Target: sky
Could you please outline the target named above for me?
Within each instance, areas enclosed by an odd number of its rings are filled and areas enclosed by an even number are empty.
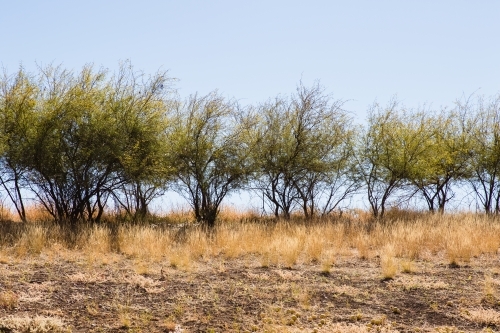
[[[288,0],[246,1],[231,0],[196,1],[144,0],[140,1],[120,0],[97,1],[37,0],[14,1],[0,0],[0,66],[13,74],[21,65],[34,72],[37,65],[58,64],[77,71],[89,63],[115,71],[121,61],[130,60],[136,69],[152,74],[159,70],[167,70],[170,76],[178,79],[174,86],[183,97],[196,92],[204,94],[216,89],[225,96],[239,100],[244,105],[263,102],[280,94],[292,94],[301,79],[306,86],[318,80],[335,99],[349,100],[344,106],[358,120],[365,120],[367,108],[376,100],[383,104],[396,95],[408,108],[426,104],[436,108],[453,105],[454,100],[474,93],[489,96],[500,93],[500,1],[492,0],[358,0],[340,1],[314,0],[302,1]]]

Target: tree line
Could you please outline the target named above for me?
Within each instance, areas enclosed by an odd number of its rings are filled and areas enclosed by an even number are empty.
[[[355,125],[352,114],[345,110],[345,100],[333,98],[318,82],[307,88],[300,82],[295,92],[288,96],[280,95],[257,105],[243,107],[215,91],[205,95],[194,94],[182,99],[176,94],[172,78],[165,72],[146,75],[125,62],[116,73],[87,66],[77,72],[54,66],[39,67],[35,73],[20,69],[14,74],[4,73],[0,80],[0,186],[21,220],[26,222],[26,200],[34,198],[59,224],[73,226],[83,222],[100,222],[106,209],[118,208],[134,220],[143,220],[149,213],[148,204],[168,190],[179,192],[190,203],[196,220],[208,226],[214,226],[222,203],[228,194],[244,189],[257,192],[275,217],[289,219],[293,212],[301,211],[306,219],[327,215],[349,206],[354,195],[364,194],[374,217],[383,217],[388,207],[411,202],[432,211],[443,212],[447,203],[460,192],[472,195],[476,203],[487,214],[500,214],[500,95],[490,98],[474,96],[456,101],[451,108],[432,109],[428,107],[409,109],[394,99],[386,105],[372,104],[365,125]]]

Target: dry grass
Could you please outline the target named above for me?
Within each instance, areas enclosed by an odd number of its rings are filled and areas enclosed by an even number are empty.
[[[4,291],[0,292],[0,308],[13,309],[17,306],[18,300],[19,298],[17,294],[10,290],[6,290],[8,291]]]
[[[66,322],[68,314],[44,317],[29,317],[17,316],[16,309],[31,304],[54,306],[44,301],[44,296],[61,293],[58,282],[44,283],[37,280],[57,281],[81,287],[70,295],[74,301],[81,302],[81,310],[94,320],[104,320],[103,313],[112,314],[108,327],[140,331],[139,327],[162,326],[164,331],[181,331],[181,326],[200,324],[210,332],[210,324],[223,313],[234,322],[230,325],[213,331],[239,331],[298,332],[303,330],[311,332],[397,332],[392,322],[408,313],[403,303],[394,305],[395,300],[386,291],[411,298],[422,293],[436,295],[418,304],[420,311],[437,312],[452,309],[462,321],[482,326],[500,325],[498,309],[499,270],[488,266],[479,274],[473,269],[479,257],[497,261],[500,244],[500,223],[490,217],[470,214],[428,215],[392,211],[388,223],[379,223],[370,219],[362,212],[329,221],[263,221],[253,212],[241,212],[226,208],[216,229],[209,233],[193,223],[187,211],[173,212],[163,219],[164,223],[137,225],[105,224],[83,228],[78,234],[70,234],[48,223],[29,223],[25,225],[10,222],[0,226],[0,278],[21,283],[17,288],[0,284],[1,325],[11,330],[15,322],[24,327],[52,325],[54,333],[68,328],[59,318]],[[447,295],[467,286],[471,281],[476,282],[475,293],[462,306],[459,299],[448,300]],[[168,314],[152,323],[149,310],[161,306],[148,300],[162,298]],[[85,294],[91,286],[103,286],[102,297],[114,299],[103,304]],[[454,281],[454,273],[466,268],[470,273],[461,280]],[[448,331],[447,323],[441,322],[430,331]],[[335,304],[329,311],[337,311],[335,318],[322,309],[324,305]],[[105,294],[108,287],[114,288],[116,295]],[[64,264],[73,267],[61,275]],[[133,299],[142,299],[140,306],[133,303]],[[59,298],[49,296],[56,305]],[[436,277],[435,272],[446,275]]]
[[[401,266],[401,271],[404,273],[410,274],[418,272],[417,271],[417,267],[416,269],[415,261],[411,259],[406,258],[406,259],[401,260],[400,264]]]
[[[395,250],[393,244],[388,244],[382,248],[380,256],[380,262],[382,274],[382,279],[387,280],[394,278],[398,271],[398,262],[395,256]]]
[[[4,318],[0,318],[0,331],[3,332],[32,333],[32,332],[41,333],[56,333],[71,332],[71,330],[65,326],[64,322],[60,318],[54,317],[37,316],[33,317],[24,317],[9,316]]]
[[[160,227],[156,225],[115,227],[116,231],[104,226],[93,226],[81,235],[69,242],[66,235],[56,228],[34,223],[7,233],[10,239],[0,239],[0,256],[4,262],[9,255],[5,252],[13,253],[18,257],[35,256],[52,248],[64,246],[69,243],[85,254],[90,263],[110,263],[113,251],[137,259],[137,273],[147,273],[151,264],[169,260],[172,267],[187,268],[197,261],[222,256],[228,260],[239,259],[250,255],[259,257],[262,267],[276,266],[292,268],[301,263],[318,263],[322,266],[321,271],[328,272],[334,263],[336,255],[353,255],[369,261],[379,254],[383,279],[394,277],[400,266],[404,273],[415,273],[414,261],[420,258],[443,253],[447,263],[456,266],[469,263],[472,258],[484,254],[494,254],[500,246],[500,224],[485,216],[466,214],[413,216],[411,221],[397,219],[389,224],[378,224],[372,221],[351,220],[349,224],[321,222],[308,225],[301,223],[241,223],[255,218],[255,214],[239,212],[226,209],[223,213],[223,219],[230,222],[220,224],[214,233],[208,237],[203,230],[190,224],[184,224],[180,227]],[[186,212],[169,215],[168,220],[185,219]]]
[[[400,278],[398,277],[391,282],[391,285],[400,288],[405,291],[420,290],[445,290],[451,287],[449,284],[443,281],[439,280],[439,277],[433,277],[411,276],[403,276]]]
[[[495,283],[495,281],[490,274],[485,273],[483,291],[484,299],[487,301],[494,302],[497,298],[497,293]]]
[[[32,225],[28,228],[27,228],[25,233],[23,233],[17,244],[16,249],[16,253],[19,257],[23,257],[30,253],[35,255],[41,253],[42,249],[46,248],[47,238],[47,229],[40,225]]]
[[[106,256],[111,252],[119,252],[148,262],[159,262],[170,257],[174,258],[179,251],[193,260],[205,259],[221,255],[228,259],[235,259],[250,255],[256,255],[263,258],[264,265],[280,265],[290,268],[301,262],[319,263],[338,254],[356,255],[363,259],[371,259],[378,254],[382,257],[400,258],[403,272],[413,272],[411,262],[425,256],[443,253],[448,263],[455,265],[466,264],[474,257],[487,253],[494,254],[500,247],[500,224],[487,216],[468,214],[431,215],[393,210],[388,213],[391,223],[381,224],[372,221],[362,211],[356,211],[353,216],[344,218],[350,223],[336,223],[322,222],[307,224],[300,221],[269,223],[240,223],[259,220],[258,213],[239,211],[226,206],[221,212],[220,224],[215,233],[209,237],[199,228],[193,226],[189,211],[183,210],[169,212],[163,219],[175,223],[165,227],[154,225],[117,227],[115,234],[105,226],[90,227],[84,235],[72,240],[72,245],[94,258]],[[9,235],[10,239],[0,239],[0,248],[4,254],[6,247],[20,257],[36,255],[54,246],[67,243],[67,236],[55,227],[35,223],[3,233]],[[38,221],[49,219],[40,208],[28,208],[29,215]],[[0,215],[12,217],[8,211],[0,210]]]
[[[492,309],[487,309],[479,308],[477,309],[471,309],[464,311],[463,316],[469,320],[475,323],[483,325],[494,326],[500,325],[500,312],[496,310]]]
[[[47,221],[52,219],[52,216],[42,207],[40,207],[36,205],[29,205],[25,208],[26,210],[26,216],[28,221],[34,222]],[[17,215],[13,220],[17,220],[18,219]]]
[[[336,250],[332,248],[322,252],[321,265],[321,272],[324,274],[330,274],[330,272],[332,268],[335,263]]]

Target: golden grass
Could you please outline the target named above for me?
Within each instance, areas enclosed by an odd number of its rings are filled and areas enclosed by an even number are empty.
[[[40,254],[42,250],[48,245],[47,238],[47,229],[40,225],[35,225],[30,226],[22,235],[16,247],[16,253],[19,257],[23,257],[29,254]]]
[[[17,218],[15,214],[6,206],[4,204],[0,204],[0,220],[3,221],[15,221]]]
[[[398,271],[398,262],[395,256],[395,250],[393,244],[387,244],[381,249],[380,260],[380,264],[382,273],[382,277],[384,280],[393,279]]]
[[[394,277],[400,268],[405,273],[415,272],[414,261],[429,254],[440,254],[446,263],[459,265],[470,261],[473,257],[485,254],[495,255],[500,246],[500,224],[491,217],[469,214],[421,215],[413,216],[411,220],[397,219],[388,223],[381,223],[350,217],[349,223],[321,221],[305,222],[299,220],[288,222],[264,223],[241,223],[255,217],[254,213],[246,213],[226,209],[223,213],[225,223],[220,223],[212,233],[208,234],[199,227],[189,223],[181,225],[145,225],[139,226],[123,225],[111,230],[105,225],[91,226],[69,246],[64,233],[57,227],[45,224],[31,223],[0,245],[1,258],[14,254],[19,258],[38,255],[42,252],[49,256],[64,255],[64,249],[74,247],[87,258],[88,265],[113,263],[113,253],[118,252],[135,260],[137,274],[146,274],[155,264],[166,261],[173,267],[181,269],[193,268],[196,262],[221,257],[228,260],[249,257],[256,257],[263,267],[276,267],[291,268],[304,263],[317,264],[322,272],[328,273],[334,265],[337,256],[357,256],[363,259],[370,259],[379,254],[383,279]],[[185,216],[185,211],[180,216]]]
[[[322,252],[321,265],[321,272],[326,275],[330,274],[330,272],[335,262],[336,251],[333,247]]]
[[[30,205],[25,208],[26,213],[26,217],[28,221],[33,222],[47,221],[52,219],[52,216],[42,207],[40,207],[36,205]],[[15,220],[19,219],[18,218],[17,214],[14,219]]]

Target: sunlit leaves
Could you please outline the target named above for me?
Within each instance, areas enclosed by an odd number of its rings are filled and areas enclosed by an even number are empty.
[[[251,172],[249,153],[253,146],[252,142],[253,138],[248,135],[248,123],[251,119],[240,111],[234,102],[228,101],[215,92],[203,96],[193,95],[184,101],[178,101],[176,108],[176,116],[173,120],[169,140],[169,159],[176,176],[177,183],[174,188],[186,198],[192,206],[196,219],[210,227],[214,225],[221,203],[228,193],[242,188]]]

